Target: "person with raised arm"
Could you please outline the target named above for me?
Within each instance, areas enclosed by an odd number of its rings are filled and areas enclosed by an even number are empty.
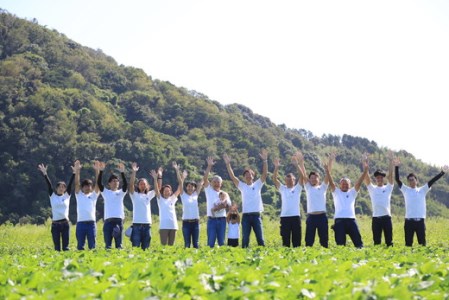
[[[231,206],[231,201],[229,200],[218,210],[212,212],[214,208],[216,203],[220,201],[219,195],[221,191],[222,182],[222,178],[217,175],[213,176],[210,183],[208,177],[213,165],[215,165],[214,157],[208,157],[206,161],[207,161],[207,167],[203,178],[203,182],[206,198],[206,204],[208,220],[207,223],[207,242],[208,246],[212,248],[215,246],[216,241],[219,247],[224,245],[226,229],[226,208]]]
[[[327,212],[326,205],[326,195],[329,183],[329,178],[326,171],[323,183],[321,183],[320,174],[316,171],[311,171],[308,175],[308,179],[304,178],[304,189],[306,193],[307,209],[306,229],[305,238],[306,246],[313,247],[316,233],[318,233],[319,241],[322,247],[328,248],[329,233]],[[328,168],[332,170],[332,160],[330,159],[327,163]],[[307,173],[303,162],[300,166],[302,167],[304,175]],[[330,156],[331,159],[334,156]]]
[[[382,231],[384,234],[385,242],[387,246],[393,246],[393,233],[391,215],[391,198],[394,185],[393,176],[393,156],[391,152],[389,155],[389,168],[388,175],[383,171],[379,169],[376,170],[373,175],[375,179],[375,184],[372,183],[369,174],[366,175],[364,181],[367,187],[371,200],[373,212],[372,221],[372,229],[374,245],[381,245]],[[385,177],[387,177],[387,184],[384,184]]]
[[[71,189],[75,173],[73,172],[68,185],[63,181],[59,181],[56,185],[56,189],[54,189],[47,173],[47,166],[39,163],[38,168],[44,177],[47,184],[52,212],[52,221],[51,232],[55,251],[69,251],[69,234],[70,230],[69,221],[69,208],[71,192]],[[74,172],[74,168],[72,165],[72,169]]]
[[[183,182],[182,181],[175,192],[173,192],[171,185],[166,184],[161,186],[160,190],[155,188],[156,197],[159,209],[159,215],[160,229],[159,229],[161,244],[170,246],[174,245],[175,240],[176,236],[176,232],[178,229],[178,225],[175,207],[178,197],[182,190],[182,186]],[[152,170],[151,174],[153,177],[155,182],[160,178],[162,178],[162,174]],[[176,162],[173,162],[172,165],[178,175],[179,168]]]
[[[326,173],[329,179],[329,186],[332,192],[335,209],[333,230],[334,229],[336,245],[346,246],[346,234],[349,235],[355,247],[362,248],[363,244],[360,232],[356,221],[355,208],[355,201],[363,181],[368,171],[367,157],[363,157],[363,173],[352,188],[350,179],[346,177],[341,178],[339,182],[339,187],[336,187],[330,172],[331,168],[328,163],[325,166]],[[335,158],[335,154],[331,153],[329,159],[330,165]]]
[[[298,248],[301,244],[302,231],[301,229],[300,206],[300,199],[302,188],[302,184],[304,176],[303,171],[299,165],[303,160],[303,156],[298,153],[292,157],[292,164],[294,164],[298,170],[299,178],[297,182],[295,176],[292,172],[285,175],[285,185],[280,182],[278,178],[278,172],[280,164],[280,159],[274,159],[274,169],[272,178],[275,185],[281,196],[281,200],[280,231],[283,246],[288,247],[292,246]]]
[[[120,181],[117,175],[111,174],[108,180],[108,188],[105,188],[102,183],[102,177],[105,167],[105,163],[100,163],[100,170],[97,182],[99,189],[104,200],[104,221],[103,232],[106,249],[111,249],[113,238],[115,241],[115,246],[118,250],[122,248],[122,240],[123,224],[125,216],[124,211],[124,205],[123,201],[127,191],[127,181],[124,173],[125,171],[125,167],[123,163],[118,163],[118,169],[121,175],[123,183],[121,189],[119,189]]]
[[[97,230],[96,225],[96,205],[99,195],[99,190],[98,185],[93,183],[91,179],[83,179],[80,183],[80,172],[82,167],[80,162],[76,161],[74,166],[75,170],[75,195],[77,203],[77,222],[76,227],[77,249],[80,250],[84,250],[85,243],[87,239],[89,249],[96,249],[96,234]],[[95,171],[95,183],[97,182],[101,166],[100,162],[95,161],[93,167]]]
[[[199,216],[198,197],[202,189],[203,185],[203,180],[198,183],[192,181],[186,181],[184,187],[186,188],[182,190],[180,196],[182,204],[182,229],[184,240],[185,248],[190,248],[191,244],[195,248],[199,248],[199,231],[200,227],[199,222]],[[178,168],[177,172],[178,184],[182,186],[184,181],[188,174],[184,169],[182,176]]]
[[[236,187],[240,190],[242,197],[242,247],[246,249],[249,245],[251,229],[253,229],[255,233],[258,245],[261,246],[265,246],[261,214],[264,209],[261,194],[261,190],[266,180],[268,169],[268,152],[266,149],[262,149],[261,153],[259,154],[263,161],[263,168],[261,176],[258,180],[254,181],[255,173],[252,169],[245,169],[243,173],[244,181],[241,181],[235,176],[231,166],[231,158],[225,153],[223,156],[229,176]]]
[[[151,213],[151,200],[156,196],[155,190],[158,189],[158,184],[156,181],[154,190],[150,190],[151,188],[146,178],[139,178],[135,187],[136,174],[139,169],[138,165],[134,162],[132,165],[132,171],[130,179],[129,193],[133,206],[133,220],[131,237],[132,247],[141,247],[141,249],[145,250],[149,248],[151,240],[151,226],[152,222]]]
[[[404,197],[406,210],[405,217],[404,231],[405,233],[405,245],[411,247],[413,243],[414,234],[416,233],[418,243],[423,246],[426,246],[425,217],[426,219],[426,195],[430,190],[432,185],[446,173],[448,172],[449,166],[445,165],[441,170],[442,171],[424,185],[418,188],[418,181],[417,176],[413,173],[408,174],[407,178],[408,186],[402,183],[400,179],[399,170],[400,160],[396,157],[393,162],[395,166],[395,179]]]

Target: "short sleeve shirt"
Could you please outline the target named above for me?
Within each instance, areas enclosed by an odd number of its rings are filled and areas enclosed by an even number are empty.
[[[332,194],[334,199],[335,213],[334,218],[355,218],[355,200],[358,194],[354,188],[350,189],[346,192],[341,191],[337,186]]]
[[[393,189],[393,185],[389,183],[380,187],[376,185],[370,183],[367,187],[371,199],[373,211],[373,217],[387,216],[391,216],[391,197]]]
[[[158,199],[157,197],[159,209],[160,229],[173,229],[177,230],[178,228],[177,218],[176,214],[175,205],[178,199],[179,198],[173,195],[168,198],[169,199],[163,198],[161,195]]]
[[[320,185],[313,186],[308,182],[307,182],[304,187],[304,188],[306,192],[307,204],[307,211],[308,213],[319,212],[321,211],[326,212],[326,194],[328,186],[328,185],[324,183]]]
[[[300,216],[300,198],[302,187],[299,183],[289,189],[286,185],[281,184],[279,190],[281,197],[282,204],[281,211],[281,217],[296,216]]]
[[[94,192],[87,194],[86,194],[81,191],[75,194],[75,195],[77,202],[77,222],[90,221],[96,221],[96,206],[97,200],[99,196],[98,194]]]
[[[188,193],[183,192],[181,195],[181,201],[183,205],[183,210],[182,219],[185,220],[199,219],[198,197],[198,193],[194,192],[190,195],[186,194]]]
[[[140,193],[135,191],[130,195],[133,205],[133,223],[146,224],[152,224],[151,211],[151,201],[155,196],[155,192],[151,191],[147,193]]]
[[[253,183],[254,184],[249,185],[239,180],[238,189],[240,190],[242,197],[242,213],[262,212],[264,210],[263,205],[261,194],[261,190],[264,184],[259,178],[258,180]]]
[[[426,195],[430,188],[427,183],[423,186],[415,188],[412,188],[403,184],[400,189],[403,194],[405,199],[405,203],[406,213],[405,218],[426,218]]]
[[[64,219],[68,220],[69,208],[70,199],[70,195],[66,192],[62,195],[57,195],[54,191],[50,197],[50,201],[52,212],[52,220],[57,221],[55,220],[60,220]]]

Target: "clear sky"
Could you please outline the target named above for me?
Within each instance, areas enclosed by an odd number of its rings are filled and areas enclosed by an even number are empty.
[[[0,0],[0,7],[20,17],[38,20],[39,24],[55,29],[83,45],[102,50],[121,64],[142,68],[154,78],[169,81],[175,85],[198,91],[224,104],[240,103],[269,118],[275,123],[309,130],[319,137],[324,133],[338,135],[348,134],[367,138],[393,150],[404,149],[424,161],[438,166],[449,163],[449,153],[446,149],[448,124],[446,104],[449,99],[449,0],[380,0],[372,1],[352,0],[293,1],[235,0],[218,1],[204,0],[133,0],[125,1],[103,0]]]

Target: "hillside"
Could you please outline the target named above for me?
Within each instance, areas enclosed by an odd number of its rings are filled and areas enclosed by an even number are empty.
[[[205,167],[205,159],[209,154],[220,158],[225,151],[232,157],[234,170],[239,175],[247,165],[260,171],[261,163],[258,154],[262,147],[269,149],[270,158],[279,157],[286,163],[293,152],[299,148],[306,155],[306,169],[324,172],[319,159],[332,149],[338,152],[334,174],[335,178],[344,174],[354,180],[360,176],[360,156],[366,151],[372,154],[371,169],[387,167],[386,153],[388,149],[378,147],[376,143],[360,137],[325,135],[319,138],[306,129],[293,129],[274,124],[268,118],[255,114],[247,107],[237,104],[224,106],[200,93],[151,78],[140,69],[120,65],[100,50],[94,50],[83,46],[54,30],[50,30],[33,21],[22,20],[0,9],[0,165],[4,167],[0,181],[0,222],[43,223],[51,214],[45,183],[37,170],[37,165],[42,162],[49,165],[49,175],[53,182],[69,179],[73,160],[80,159],[83,164],[82,177],[93,177],[93,171],[90,167],[92,160],[98,159],[108,162],[110,167],[119,161],[125,162],[129,168],[132,161],[137,161],[143,171],[161,166],[166,168],[164,181],[177,185],[170,162],[175,160],[189,171],[192,178],[199,179]],[[428,214],[449,217],[449,175],[434,185],[428,196]],[[415,172],[423,183],[439,172],[437,168],[424,164],[407,151],[399,151],[402,164],[401,173]],[[278,196],[270,180],[264,189],[263,198],[269,215],[277,218],[280,205]],[[230,192],[232,199],[240,201],[237,191],[230,183],[223,161],[219,160],[213,171],[226,179],[224,188]],[[357,213],[371,214],[371,206],[364,187],[357,201]],[[392,213],[404,215],[402,194],[395,188]],[[73,196],[71,203],[71,219],[75,220],[75,201]],[[98,218],[102,218],[102,202],[98,201]],[[128,198],[125,205],[131,210],[131,204]],[[149,176],[141,170],[137,176]],[[333,212],[329,194],[329,211]],[[287,166],[283,171],[291,170],[291,166]],[[269,170],[274,169],[270,161]],[[201,208],[204,215],[204,201]]]

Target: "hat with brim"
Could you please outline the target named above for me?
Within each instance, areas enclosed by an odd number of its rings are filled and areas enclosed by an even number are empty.
[[[386,175],[386,173],[380,170],[376,170],[374,173],[374,177],[380,176],[385,177]]]

